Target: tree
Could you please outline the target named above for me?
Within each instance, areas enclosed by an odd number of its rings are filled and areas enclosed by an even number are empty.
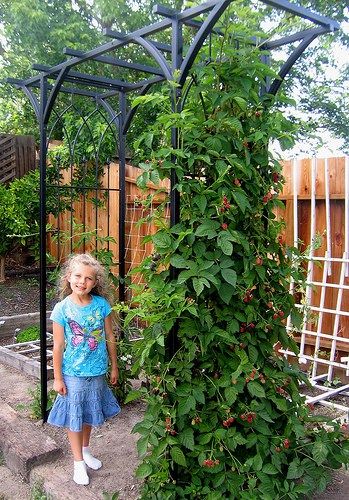
[[[34,255],[38,248],[39,234],[39,198],[38,194],[39,182],[39,176],[38,171],[32,171],[20,179],[15,179],[8,187],[0,183],[0,282],[5,281],[5,261],[6,255],[20,245],[29,245]]]
[[[0,52],[0,62],[2,59],[1,79],[9,76],[22,78],[31,74],[31,63],[36,62],[49,65],[61,62],[64,58],[62,51],[65,46],[83,50],[92,49],[95,45],[105,42],[101,32],[102,28],[111,28],[123,32],[129,32],[158,19],[151,11],[156,0],[142,0],[136,4],[131,0],[113,2],[98,0],[91,2],[84,0],[12,0],[0,0],[0,23],[5,41]],[[306,114],[302,135],[313,135],[315,130],[329,129],[338,137],[345,139],[348,135],[347,117],[349,109],[347,81],[348,81],[348,63],[341,64],[331,54],[337,46],[347,50],[349,43],[348,34],[344,29],[336,34],[324,36],[308,48],[306,52],[293,68],[291,76],[285,83],[288,93],[297,97],[297,109]],[[0,130],[11,133],[31,133],[36,130],[34,116],[27,99],[8,85],[0,85]],[[239,5],[245,12],[245,19],[249,26],[257,29],[262,24],[271,30],[270,34],[278,30],[280,35],[290,33],[297,26],[303,25],[292,16],[260,4],[257,10],[251,0],[242,0],[233,3]],[[344,27],[349,15],[346,0],[310,0],[301,4],[341,22]],[[149,63],[149,57],[139,53],[134,45],[124,51],[131,60],[141,60]],[[181,10],[191,4],[200,4],[199,0],[188,2],[181,0],[173,0],[161,3]],[[119,70],[103,67],[103,71],[110,71],[109,76],[120,77]],[[84,69],[98,72],[99,66],[88,62]],[[273,21],[271,29],[269,21],[266,25],[265,20]]]

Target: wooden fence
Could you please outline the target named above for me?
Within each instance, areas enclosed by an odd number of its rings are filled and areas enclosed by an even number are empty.
[[[307,266],[308,282],[304,298],[308,306],[308,314],[301,331],[296,336],[300,344],[301,356],[312,363],[314,377],[319,364],[329,370],[328,380],[333,380],[334,369],[346,367],[347,376],[349,373],[349,363],[342,360],[349,351],[349,209],[348,201],[349,191],[349,164],[347,158],[339,158],[295,160],[284,162],[283,173],[286,181],[280,199],[284,201],[285,210],[278,210],[278,216],[284,218],[286,223],[285,238],[287,244],[296,246],[302,250],[309,249],[309,257]],[[317,240],[321,240],[321,246],[314,250],[310,244]]]
[[[118,259],[119,251],[119,174],[118,164],[112,162],[109,167],[105,167],[104,175],[100,178],[101,184],[97,194],[92,189],[86,198],[82,197],[72,203],[72,211],[67,211],[61,214],[57,219],[50,215],[49,222],[52,226],[52,232],[48,233],[47,244],[47,250],[60,263],[77,245],[79,250],[90,251],[103,248],[112,251],[116,261]],[[167,191],[169,183],[165,181],[158,186],[148,183],[146,192],[137,187],[137,179],[141,172],[139,168],[126,164],[126,217],[125,222],[126,244],[126,273],[138,266],[152,251],[151,243],[143,243],[143,238],[147,235],[156,233],[156,224],[149,219],[150,213],[160,205],[165,199],[165,195],[161,193],[153,197],[151,204],[146,203],[147,197],[154,194],[160,187]],[[61,187],[69,183],[72,172],[62,170]],[[132,283],[138,283],[142,279],[136,274],[131,276]],[[85,245],[78,245],[83,234],[89,234],[85,240]],[[103,242],[104,237],[112,237],[114,241]],[[118,264],[112,270],[116,276],[118,272]],[[90,200],[94,199],[101,201],[101,206]],[[96,234],[98,240],[96,244]]]
[[[23,176],[28,172],[36,167],[36,162],[35,141],[33,136],[20,136],[4,134],[0,134],[0,183],[7,183],[15,179]]]

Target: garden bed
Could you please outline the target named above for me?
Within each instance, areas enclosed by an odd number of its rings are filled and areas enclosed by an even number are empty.
[[[38,340],[26,342],[9,344],[0,347],[0,361],[5,364],[20,370],[22,372],[40,379],[40,341]],[[53,378],[52,355],[52,351],[53,341],[51,333],[47,333],[47,373],[48,379]]]

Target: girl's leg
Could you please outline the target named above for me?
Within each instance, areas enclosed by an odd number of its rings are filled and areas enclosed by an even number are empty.
[[[92,428],[90,425],[84,424],[83,423],[83,428],[82,435],[83,433],[82,444],[82,456],[87,466],[92,469],[97,470],[102,466],[102,462],[93,456],[90,450],[89,445],[90,437]]]
[[[83,457],[82,449],[83,439],[83,431],[75,432],[68,430],[68,437],[72,452],[74,460],[74,472],[73,479],[77,484],[82,485],[89,485],[89,478],[87,474],[86,467]]]
[[[72,452],[75,461],[79,461],[83,460],[82,454],[83,438],[83,431],[79,432],[75,432],[68,430],[68,437]]]
[[[89,447],[89,444],[92,427],[91,426],[87,424],[83,424],[82,439],[82,446],[85,447]]]

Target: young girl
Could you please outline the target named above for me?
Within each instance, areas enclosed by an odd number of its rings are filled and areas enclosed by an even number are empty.
[[[74,469],[73,480],[80,485],[90,484],[86,466],[96,470],[102,466],[101,462],[90,453],[89,444],[92,426],[101,425],[104,421],[120,412],[120,407],[107,384],[105,376],[108,368],[108,353],[110,361],[110,383],[117,384],[118,374],[115,339],[112,330],[111,307],[106,299],[108,286],[106,272],[99,262],[88,254],[79,254],[70,257],[63,268],[59,285],[61,302],[55,305],[50,318],[53,322],[53,349],[54,389],[58,394],[48,419],[49,424],[67,428],[68,436],[74,460]]]

